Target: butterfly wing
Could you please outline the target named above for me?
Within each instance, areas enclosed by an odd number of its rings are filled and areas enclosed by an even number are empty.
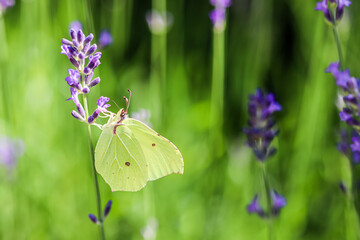
[[[148,166],[148,174],[149,180],[155,180],[162,177],[173,173],[177,173],[182,174],[184,169],[184,164],[182,156],[180,152],[176,146],[168,140],[143,123],[137,120],[130,118],[128,118],[123,120],[122,124],[128,128],[136,139],[136,140],[140,145],[144,155],[146,162]]]
[[[107,124],[104,128],[96,146],[95,153],[95,166],[97,171],[109,185],[113,191],[138,191],[145,186],[149,178],[148,173],[148,166],[140,144],[131,129],[122,124],[116,128],[116,134],[113,133],[114,125],[112,124]]]

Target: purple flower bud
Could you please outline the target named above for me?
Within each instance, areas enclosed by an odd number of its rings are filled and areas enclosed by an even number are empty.
[[[90,43],[84,43],[82,51],[84,53],[86,53],[90,46]]]
[[[82,92],[86,94],[89,93],[90,89],[88,87],[84,87],[82,90]]]
[[[255,213],[259,215],[260,217],[264,217],[265,216],[265,212],[264,211],[260,205],[259,201],[259,197],[258,194],[256,194],[250,204],[247,205],[247,209],[248,213]]]
[[[63,37],[62,42],[65,46],[66,45],[72,46],[72,42],[64,38]]]
[[[79,48],[80,47],[80,43],[76,40],[75,41],[74,39],[73,44],[76,48]]]
[[[76,105],[78,111],[80,115],[84,118],[85,118],[85,111],[82,105],[80,103]]]
[[[103,48],[109,45],[113,42],[112,36],[108,30],[104,30],[100,33],[99,42],[99,48]]]
[[[92,81],[90,82],[89,87],[93,87],[97,85],[100,81],[100,78],[98,77],[96,78]]]
[[[96,51],[97,47],[96,43],[95,45],[94,43],[88,50],[86,53],[86,56],[88,56],[92,54]]]
[[[97,103],[98,107],[99,108],[105,111],[101,111],[104,112],[106,112],[106,108],[110,107],[110,105],[105,103],[109,102],[110,99],[108,97],[104,97],[102,96],[98,99]]]
[[[93,39],[94,35],[93,37],[93,34],[90,33],[85,39],[84,41],[84,45],[90,43]]]
[[[275,191],[276,190],[272,190],[270,194],[272,199],[273,206],[272,207],[272,212],[274,215],[278,215],[281,209],[285,206],[286,206],[286,199]]]
[[[72,57],[69,59],[72,64],[77,68],[79,68],[80,64],[81,63],[77,61]]]
[[[69,46],[68,49],[70,53],[73,57],[77,57],[78,55],[78,51],[75,47]]]
[[[85,54],[81,52],[80,52],[78,56],[79,59],[83,60],[85,58]]]
[[[85,67],[84,69],[84,73],[87,74],[89,74],[90,73],[92,69],[88,68],[90,67]]]
[[[104,217],[107,217],[111,209],[112,203],[112,202],[113,201],[109,200],[106,205],[104,209]]]
[[[89,115],[88,122],[89,124],[93,123],[95,120],[95,119],[92,114],[90,117]]]
[[[346,194],[347,193],[347,189],[344,183],[342,181],[339,183],[339,187],[343,194]]]
[[[77,40],[80,44],[84,41],[85,37],[85,36],[82,31],[81,28],[79,31],[78,29],[77,36]]]
[[[77,112],[73,110],[71,113],[73,117],[79,120],[83,120],[83,117]]]
[[[91,214],[87,215],[89,216],[89,218],[93,223],[98,224],[99,222],[95,215]]]
[[[92,78],[94,73],[93,72],[92,70],[88,75],[86,75],[85,76],[85,84],[88,85],[89,85],[90,82]],[[91,71],[89,70],[91,69],[87,68],[86,67],[84,70],[85,75],[86,73],[85,74],[85,70],[86,69],[86,71]]]
[[[70,29],[70,36],[72,40],[72,41],[76,41],[76,33],[75,29]]]

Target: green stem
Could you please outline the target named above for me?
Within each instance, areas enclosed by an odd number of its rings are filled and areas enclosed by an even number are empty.
[[[213,52],[212,75],[211,98],[210,121],[210,139],[212,147],[215,152],[216,156],[221,156],[223,152],[223,140],[224,142],[222,131],[223,133],[224,97],[225,73],[225,30],[217,31],[214,28],[213,41]]]
[[[262,164],[261,162],[262,177],[264,185],[265,190],[266,202],[266,208],[265,208],[269,218],[267,221],[268,227],[268,238],[269,240],[273,239],[272,228],[271,210],[272,204],[270,189],[270,186],[266,172],[266,169],[264,161]]]
[[[337,47],[338,55],[339,57],[340,69],[343,69],[344,60],[343,59],[342,51],[340,42],[338,33],[337,26],[335,23],[332,28],[333,28],[333,32],[335,40]]]
[[[343,69],[344,66],[343,65],[344,63],[342,51],[337,28],[337,24],[335,16],[336,13],[334,12],[336,11],[335,8],[332,10],[330,10],[330,13],[332,22],[332,26],[334,37],[336,44],[339,58],[340,68],[341,69]]]
[[[158,129],[166,130],[166,123],[167,115],[166,111],[167,107],[167,78],[166,74],[167,48],[167,32],[166,28],[160,33],[152,33],[151,42],[151,67],[150,88],[153,94],[152,98],[154,101],[153,105],[154,113],[154,119]],[[166,0],[152,0],[152,8],[161,14],[166,12]]]
[[[104,221],[104,220],[101,207],[101,198],[100,194],[99,187],[96,170],[95,165],[95,160],[94,149],[91,136],[91,125],[87,123],[88,129],[88,139],[89,147],[91,158],[92,171],[95,188],[97,204],[98,217],[100,229],[100,235],[102,240],[105,240]],[[87,120],[89,116],[87,101],[86,94],[83,94],[83,101],[85,109],[85,114]]]

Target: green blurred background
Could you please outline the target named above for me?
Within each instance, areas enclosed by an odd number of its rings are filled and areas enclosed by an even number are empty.
[[[160,92],[165,113],[159,121],[151,120],[155,129],[168,138],[181,150],[185,163],[185,175],[172,175],[150,183],[138,193],[113,192],[99,176],[103,205],[109,199],[113,199],[113,208],[105,223],[107,239],[144,239],[141,233],[146,226],[157,229],[157,239],[267,239],[267,222],[254,215],[249,215],[245,209],[255,193],[262,191],[260,170],[250,149],[244,145],[245,139],[242,129],[247,123],[247,98],[258,86],[274,94],[284,110],[277,115],[280,134],[274,143],[279,152],[267,162],[271,185],[287,198],[287,205],[272,225],[275,239],[355,239],[358,223],[352,208],[337,186],[341,179],[350,185],[348,160],[336,151],[337,133],[340,125],[335,105],[336,91],[334,79],[323,71],[331,61],[337,61],[337,52],[330,27],[325,22],[322,13],[314,11],[316,1],[291,0],[234,0],[228,12],[225,46],[225,104],[223,133],[225,150],[220,158],[213,153],[209,135],[216,127],[209,123],[211,104],[212,48],[213,30],[208,14],[213,7],[205,0],[173,0],[167,2],[166,8],[174,16],[174,22],[167,35],[166,70],[166,89]],[[0,172],[0,239],[8,240],[37,239],[98,239],[98,228],[86,217],[90,213],[97,213],[87,141],[86,127],[71,116],[75,104],[65,101],[71,94],[65,80],[70,64],[66,56],[60,54],[61,38],[69,38],[69,24],[75,20],[81,21],[85,34],[94,33],[96,40],[103,28],[109,29],[115,41],[103,51],[100,65],[94,74],[103,80],[90,93],[90,112],[95,108],[97,99],[100,95],[111,97],[121,108],[125,104],[122,97],[132,90],[130,113],[147,108],[153,113],[157,111],[156,99],[159,92],[152,91],[151,81],[156,81],[156,66],[151,64],[151,52],[156,50],[154,43],[163,40],[152,37],[144,16],[157,3],[152,1],[111,0],[16,0],[15,6],[6,10],[0,20],[0,79],[1,83],[0,114],[0,135],[24,139],[26,151],[11,174],[3,168]],[[345,62],[354,76],[360,76],[358,39],[360,34],[360,5],[355,2],[346,12],[340,26],[340,36],[345,51]],[[93,140],[97,140],[101,130],[93,128]],[[111,102],[114,113],[119,109]]]

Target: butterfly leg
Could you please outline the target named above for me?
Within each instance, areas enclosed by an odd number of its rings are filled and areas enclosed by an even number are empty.
[[[113,134],[116,135],[116,128],[121,125],[125,125],[121,123],[119,123],[115,125],[113,129]]]

